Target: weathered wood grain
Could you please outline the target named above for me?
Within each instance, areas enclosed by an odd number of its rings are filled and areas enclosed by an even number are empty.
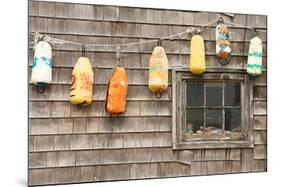
[[[256,100],[262,99],[266,100],[267,98],[267,87],[265,86],[255,86],[253,91],[254,97],[254,99],[258,99]]]
[[[267,146],[265,145],[256,145],[254,148],[254,159],[267,159]]]
[[[38,152],[42,151],[77,150],[100,149],[115,149],[141,147],[168,147],[172,145],[171,132],[152,132],[148,133],[129,133],[107,134],[109,133],[104,134],[98,133],[100,134],[80,134],[58,135],[47,135],[41,136],[37,135],[33,137],[34,141],[29,143],[35,147],[31,151]]]
[[[266,81],[267,55],[267,33],[261,31],[266,31],[267,21],[267,16],[238,14],[229,15],[221,13],[175,10],[169,10],[98,5],[56,2],[29,1],[29,32],[37,31],[54,37],[77,42],[100,44],[118,44],[145,41],[162,37],[184,31],[190,26],[200,26],[216,19],[221,15],[226,21],[257,28],[257,34],[262,38],[264,53],[263,61],[264,73],[255,80],[250,80],[254,85],[253,95],[254,103],[254,148],[231,148],[184,150],[172,150],[172,77],[171,69],[176,66],[185,68],[189,68],[190,43],[191,35],[186,35],[182,38],[177,37],[162,41],[162,45],[165,49],[169,62],[169,87],[160,100],[148,89],[148,69],[151,53],[157,42],[131,46],[126,50],[127,54],[122,54],[120,65],[127,68],[129,87],[126,112],[118,116],[111,116],[104,111],[104,104],[106,85],[116,61],[115,47],[87,46],[85,56],[90,58],[94,72],[94,82],[93,105],[79,109],[69,103],[69,93],[72,69],[81,53],[80,46],[73,45],[53,46],[53,56],[54,62],[52,83],[47,88],[45,94],[37,94],[34,84],[29,84],[29,185],[59,184],[89,182],[168,177],[246,172],[267,170],[266,104],[267,90]],[[204,38],[207,70],[232,70],[236,68],[242,70],[246,68],[249,41],[254,35],[252,30],[244,29],[240,26],[229,26],[232,50],[232,59],[228,65],[221,66],[218,62],[215,52],[215,24],[206,27],[201,34]],[[32,63],[33,52],[30,44],[29,57],[29,68]]]
[[[266,115],[267,113],[267,102],[265,101],[255,101],[254,104],[254,115]]]
[[[254,160],[253,163],[253,171],[256,172],[266,172],[267,170],[267,160],[265,159],[261,159],[259,160]]]
[[[266,130],[267,128],[267,116],[265,115],[263,116],[254,116],[254,129],[257,130]]]
[[[265,130],[261,130],[257,131],[254,131],[254,144],[267,144],[267,131]]]
[[[143,24],[127,22],[114,22],[111,20],[107,20],[102,22],[98,20],[87,20],[83,19],[79,20],[75,19],[67,19],[58,17],[55,19],[51,17],[43,17],[33,16],[30,18],[34,20],[34,24],[30,31],[34,31],[40,29],[40,22],[49,20],[52,24],[52,28],[49,32],[53,33],[62,34],[95,35],[106,36],[110,35],[132,37],[158,38],[160,37],[157,34],[159,29],[165,29],[165,25],[166,26],[170,24],[166,22],[164,25],[154,24]],[[231,40],[236,41],[244,41],[244,29],[232,27],[230,25],[230,32]],[[209,28],[209,30],[213,30],[215,27],[215,25],[211,26],[207,26],[202,33],[203,37],[208,40],[215,38],[214,32],[207,32]],[[173,33],[184,32],[188,27],[186,26],[173,26]],[[253,36],[253,31],[247,31],[246,33],[247,37],[245,38],[248,42]],[[209,22],[203,20],[202,17],[198,17],[198,23],[203,22],[199,24],[194,25],[201,26]],[[151,35],[147,32],[141,32],[142,28],[151,28]],[[263,41],[266,41],[266,36],[263,31],[258,33],[261,35]],[[60,22],[65,23],[65,27],[69,29],[61,29]],[[112,15],[108,15],[108,17],[113,17],[110,19],[119,19]],[[212,13],[200,12],[199,14],[214,14]],[[42,29],[41,32],[47,32],[49,29]],[[73,27],[73,25],[77,25],[78,28]],[[176,19],[180,22],[182,20]],[[117,7],[113,7],[114,10]],[[210,17],[205,18],[209,19]],[[108,8],[111,9],[111,7]]]
[[[241,160],[241,149],[201,149],[197,150],[193,150],[193,160],[194,162],[209,161],[222,161],[226,160],[233,161],[237,161]]]

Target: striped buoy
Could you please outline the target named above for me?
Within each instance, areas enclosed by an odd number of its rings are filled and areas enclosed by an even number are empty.
[[[194,35],[191,40],[190,51],[190,71],[194,74],[201,74],[206,71],[205,53],[204,45],[204,41],[202,37],[203,36],[198,35]]]
[[[216,54],[219,59],[219,62],[223,65],[225,65],[229,63],[231,59],[231,49],[229,32],[228,27],[224,23],[222,18],[220,18],[218,22],[218,24],[216,28]]]
[[[89,59],[85,57],[79,57],[76,63],[72,72],[72,80],[70,94],[70,100],[71,104],[79,106],[84,106],[89,105],[92,103],[93,91],[93,78],[94,74],[93,73],[92,66]]]
[[[157,97],[161,97],[162,93],[162,92],[166,90],[168,86],[168,61],[164,48],[160,46],[156,46],[158,47],[155,47],[150,58],[149,65],[149,89],[155,93]]]
[[[32,65],[31,82],[35,84],[39,93],[43,93],[45,91],[45,87],[52,82],[52,67],[53,63],[52,56],[52,49],[49,43],[45,41],[40,41],[36,44],[35,49],[34,56],[33,60]]]
[[[258,37],[257,36],[253,38],[250,41],[248,56],[247,65],[247,73],[252,76],[255,77],[261,74],[262,72],[262,55],[263,57],[262,50],[262,40]]]
[[[106,98],[105,105],[105,111],[111,114],[118,114],[124,112],[126,108],[126,102],[128,87],[128,80],[127,75],[125,69],[116,65],[116,66],[113,71],[109,81],[108,84]]]

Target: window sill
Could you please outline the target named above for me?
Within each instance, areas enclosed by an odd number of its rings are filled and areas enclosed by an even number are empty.
[[[244,141],[207,141],[189,142],[183,142],[175,144],[173,144],[173,148],[174,150],[193,149],[206,149],[225,148],[253,148],[254,144],[249,141],[242,140]]]

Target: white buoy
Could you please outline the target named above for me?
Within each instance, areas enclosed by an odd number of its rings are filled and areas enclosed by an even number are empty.
[[[37,91],[41,93],[42,92],[43,93],[45,88],[52,80],[52,66],[53,62],[52,57],[52,51],[51,47],[49,43],[45,41],[41,41],[36,44],[32,66],[31,80],[37,87]]]
[[[247,73],[252,76],[255,77],[261,74],[262,72],[262,55],[263,57],[262,50],[262,40],[258,37],[256,36],[250,40],[249,50],[247,64]]]

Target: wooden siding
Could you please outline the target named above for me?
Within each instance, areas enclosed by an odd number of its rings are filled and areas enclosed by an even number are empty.
[[[107,80],[116,60],[114,48],[97,47],[86,49],[86,54],[91,60],[94,70],[94,85],[93,104],[89,107],[78,109],[69,103],[69,91],[72,69],[78,57],[81,53],[77,47],[72,45],[54,46],[53,51],[54,62],[52,83],[48,87],[44,94],[37,94],[34,85],[29,84],[29,185],[61,184],[70,183],[139,179],[184,176],[219,174],[229,173],[267,171],[267,157],[266,153],[267,145],[267,94],[266,74],[267,60],[267,43],[266,32],[259,32],[267,30],[266,16],[234,14],[233,18],[220,13],[140,8],[51,2],[29,1],[29,32],[38,31],[58,38],[87,43],[104,43],[113,44],[143,41],[157,38],[185,30],[190,26],[200,26],[221,16],[228,21],[258,28],[258,33],[263,40],[264,54],[264,73],[256,80],[252,81],[254,87],[252,95],[253,100],[254,142],[254,148],[232,149],[203,149],[176,151],[172,149],[172,93],[171,68],[175,66],[187,68],[189,61],[189,54],[190,36],[185,39],[174,39],[162,41],[162,45],[166,50],[169,61],[169,84],[168,91],[164,93],[161,99],[157,99],[148,89],[148,65],[150,55],[155,43],[134,46],[129,48],[127,53],[121,58],[120,64],[127,68],[129,87],[127,109],[125,113],[117,117],[112,117],[104,111],[104,103]],[[208,26],[202,34],[205,40],[207,65],[208,69],[222,68],[228,71],[245,68],[249,43],[252,36],[252,31],[236,26],[230,27],[233,56],[231,63],[223,67],[218,63],[215,53],[215,26]],[[29,46],[29,76],[33,55],[32,46]]]

